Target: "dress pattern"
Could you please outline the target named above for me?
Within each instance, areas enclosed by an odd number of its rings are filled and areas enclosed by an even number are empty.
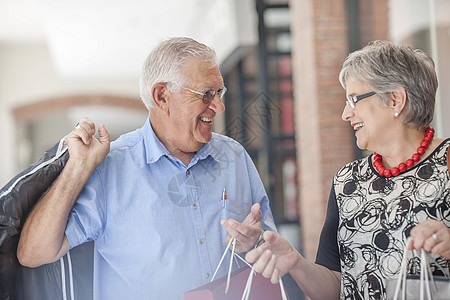
[[[432,218],[444,222],[450,229],[450,178],[447,165],[447,149],[450,145],[450,139],[446,139],[430,156],[412,168],[395,177],[386,178],[378,175],[371,162],[371,156],[349,163],[338,171],[333,182],[339,214],[339,225],[337,233],[337,238],[341,262],[341,299],[386,299],[384,279],[397,277],[399,272],[405,243],[411,229],[428,218]],[[409,255],[408,274],[418,274],[420,270],[420,260],[418,254]],[[434,259],[445,270],[449,270],[450,261],[435,254]],[[431,263],[434,274],[442,275],[441,270]]]

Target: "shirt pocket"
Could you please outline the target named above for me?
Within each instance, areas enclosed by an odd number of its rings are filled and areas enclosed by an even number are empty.
[[[237,201],[231,201],[230,199],[230,202],[225,204],[226,211],[227,215],[227,219],[233,219],[241,223],[250,212],[252,206],[248,204],[243,202]]]

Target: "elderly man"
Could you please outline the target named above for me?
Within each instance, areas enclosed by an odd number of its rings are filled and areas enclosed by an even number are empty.
[[[18,259],[24,266],[35,267],[57,260],[71,248],[91,240],[95,240],[94,265],[94,299],[183,299],[183,292],[209,282],[229,239],[233,237],[237,239],[236,252],[250,251],[264,230],[276,230],[266,194],[252,160],[240,144],[229,138],[211,132],[215,115],[224,111],[223,96],[226,91],[214,50],[189,38],[173,38],[162,42],[152,51],[145,62],[141,76],[141,97],[149,112],[149,117],[143,127],[125,135],[110,144],[108,132],[102,124],[98,129],[99,138],[94,138],[95,124],[85,117],[67,137],[70,157],[64,169],[50,190],[31,213],[23,229],[18,249]],[[229,267],[223,266],[217,276],[224,275]],[[225,188],[228,200],[221,199]]]

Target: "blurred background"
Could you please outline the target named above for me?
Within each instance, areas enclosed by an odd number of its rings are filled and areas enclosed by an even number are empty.
[[[269,195],[276,222],[281,232],[309,259],[314,259],[319,235],[323,223],[332,178],[336,171],[347,162],[367,154],[355,148],[353,129],[340,119],[345,103],[345,93],[338,81],[340,66],[349,53],[376,39],[385,39],[412,45],[425,51],[435,60],[440,81],[434,124],[437,136],[450,137],[450,102],[450,1],[442,0],[137,0],[0,0],[0,186],[5,185],[14,175],[39,158],[43,152],[71,131],[80,118],[87,116],[97,123],[105,123],[113,138],[142,126],[148,114],[139,97],[138,82],[141,65],[152,47],[163,38],[174,36],[189,36],[212,47],[217,51],[228,92],[225,98],[226,112],[216,118],[215,131],[233,137],[244,145],[254,160]]]

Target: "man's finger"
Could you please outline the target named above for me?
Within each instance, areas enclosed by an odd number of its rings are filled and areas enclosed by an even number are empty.
[[[230,219],[231,220],[222,220],[221,222],[222,226],[226,229],[231,236],[235,237],[238,241],[246,238],[247,231],[247,227],[243,226],[238,222],[234,220]]]
[[[259,203],[255,203],[251,208],[251,210],[242,223],[249,226],[260,224],[262,219],[262,213],[260,209],[260,205]]]
[[[251,208],[252,215],[256,218],[258,217],[262,218],[262,213],[260,208],[260,204],[259,203],[255,203]]]
[[[110,136],[107,130],[106,129],[104,124],[100,124],[98,131],[99,135],[99,140],[101,144],[106,144],[110,142]]]
[[[77,125],[78,128],[76,128],[73,130],[73,134],[75,134],[71,137],[80,138],[85,145],[89,145],[91,143],[92,135],[90,135],[82,125]]]

